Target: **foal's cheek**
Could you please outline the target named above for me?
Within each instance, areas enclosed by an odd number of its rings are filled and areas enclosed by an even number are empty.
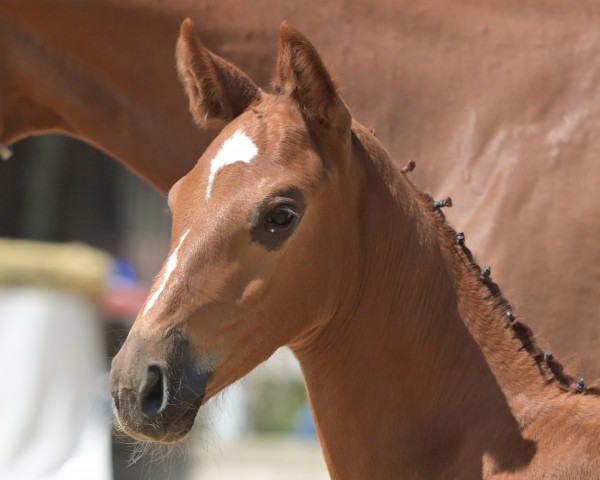
[[[244,305],[248,303],[261,298],[265,290],[264,281],[263,279],[252,279],[244,288],[239,301],[240,304]]]

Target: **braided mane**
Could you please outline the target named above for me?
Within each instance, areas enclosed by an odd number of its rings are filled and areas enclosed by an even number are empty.
[[[566,372],[562,364],[549,352],[542,349],[537,343],[533,332],[530,327],[518,320],[513,311],[512,305],[503,295],[499,286],[490,278],[490,266],[482,269],[465,243],[465,238],[463,232],[456,232],[447,222],[442,208],[453,206],[450,198],[436,202],[430,195],[418,189],[406,174],[414,170],[415,164],[412,160],[404,167],[400,171],[419,199],[426,205],[430,205],[434,215],[437,219],[441,228],[441,234],[445,241],[453,245],[453,249],[460,260],[470,273],[478,279],[485,290],[485,300],[490,302],[493,311],[506,320],[505,328],[511,329],[514,337],[520,341],[523,349],[530,355],[548,384],[555,383],[562,391],[600,396],[600,387],[596,386],[585,387],[583,378],[577,379]]]

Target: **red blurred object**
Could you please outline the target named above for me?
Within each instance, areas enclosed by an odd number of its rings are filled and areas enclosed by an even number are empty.
[[[133,321],[146,300],[150,288],[137,285],[121,285],[107,288],[103,293],[101,299],[101,306],[104,313],[112,317]]]

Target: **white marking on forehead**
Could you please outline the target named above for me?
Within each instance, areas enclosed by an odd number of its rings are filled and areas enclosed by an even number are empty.
[[[169,258],[166,265],[166,268],[162,276],[161,282],[159,287],[155,291],[147,302],[144,310],[143,315],[145,315],[154,304],[164,289],[169,278],[176,267],[178,262],[178,252],[184,240],[190,231],[188,229],[180,238],[178,245]]]
[[[253,141],[241,130],[237,130],[233,135],[224,142],[217,154],[213,159],[211,163],[206,194],[206,199],[209,199],[212,193],[212,187],[215,175],[222,167],[238,162],[248,163],[257,155],[258,151],[257,147]]]

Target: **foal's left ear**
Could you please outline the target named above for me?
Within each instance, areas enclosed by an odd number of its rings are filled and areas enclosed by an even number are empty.
[[[239,115],[252,103],[260,98],[260,92],[257,86],[239,69],[225,60],[209,51],[203,44],[197,35],[193,22],[188,18],[181,24],[180,35],[176,49],[176,56],[178,72],[189,99],[190,110],[196,123],[201,127],[223,125]]]
[[[284,21],[280,27],[280,40],[277,67],[278,82],[281,90],[296,102],[300,106],[305,117],[309,121],[316,121],[325,126],[334,127],[338,133],[346,133],[350,131],[351,121],[351,116],[345,104],[339,95],[330,75],[313,45],[304,35]]]

